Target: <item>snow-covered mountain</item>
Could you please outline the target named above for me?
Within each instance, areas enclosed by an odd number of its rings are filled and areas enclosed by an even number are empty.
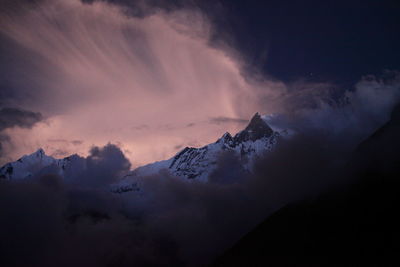
[[[120,183],[113,185],[112,190],[118,192],[122,192],[135,190],[137,186],[135,181],[137,177],[147,176],[156,174],[162,171],[167,171],[170,175],[185,178],[190,180],[194,179],[202,181],[207,181],[209,176],[216,168],[219,156],[224,152],[230,152],[237,157],[244,170],[251,172],[254,161],[263,154],[272,149],[284,132],[278,132],[271,129],[257,112],[251,120],[247,127],[232,137],[230,133],[226,133],[214,143],[212,143],[200,148],[187,147],[169,159],[149,164],[138,168],[130,172],[122,179]],[[59,175],[63,176],[69,169],[73,169],[74,162],[80,162],[73,160],[75,157],[80,158],[77,154],[61,159],[56,159],[50,156],[46,156],[44,150],[40,149],[33,154],[24,156],[15,162],[8,163],[0,169],[0,178],[13,180],[27,178],[39,173],[54,172]]]
[[[281,134],[272,130],[268,125],[257,112],[251,120],[247,127],[232,137],[230,133],[227,132],[214,143],[205,146],[200,148],[186,147],[170,159],[149,164],[136,169],[129,175],[134,176],[145,176],[158,173],[160,170],[165,169],[175,176],[206,181],[210,173],[215,169],[218,158],[222,152],[226,151],[234,153],[242,163],[244,170],[251,171],[252,166],[255,159],[267,151],[271,150],[276,143]]]
[[[64,172],[71,163],[72,159],[80,156],[76,155],[72,155],[61,159],[56,159],[52,157],[45,154],[44,150],[40,148],[35,152],[29,155],[26,155],[17,160],[17,161],[5,164],[4,166],[0,168],[0,179],[7,179],[11,180],[28,178],[43,171],[44,169],[52,167],[52,172],[56,171],[56,174],[63,176]]]

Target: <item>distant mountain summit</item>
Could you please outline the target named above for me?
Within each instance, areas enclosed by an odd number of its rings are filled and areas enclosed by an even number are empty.
[[[269,126],[261,117],[258,112],[251,118],[250,122],[246,128],[242,131],[237,134],[234,138],[234,143],[237,144],[248,141],[253,141],[253,142],[264,137],[268,137],[272,136],[274,132],[273,131]]]
[[[252,118],[246,128],[232,137],[228,131],[214,143],[209,144],[200,148],[187,147],[180,151],[173,157],[169,159],[149,164],[138,168],[127,174],[121,182],[114,187],[119,192],[130,191],[132,188],[132,180],[139,176],[146,176],[158,174],[162,170],[167,171],[170,175],[190,179],[194,179],[202,181],[207,181],[209,176],[216,168],[218,160],[223,152],[232,153],[239,161],[243,170],[250,173],[256,159],[272,149],[276,144],[279,138],[286,133],[273,130],[263,119],[258,112]],[[73,164],[78,164],[78,161],[73,161],[74,157],[80,157],[75,155],[61,159],[57,159],[46,155],[43,149],[40,149],[30,155],[26,155],[14,162],[8,163],[0,169],[0,178],[12,180],[17,179],[29,178],[37,174],[56,174],[64,177],[67,171],[70,173],[74,168]]]
[[[0,179],[8,179],[8,180],[29,178],[41,172],[46,168],[54,167],[56,168],[52,168],[52,172],[56,170],[55,174],[62,175],[70,163],[72,158],[80,156],[76,155],[72,155],[68,157],[61,159],[56,159],[50,156],[46,155],[44,150],[41,148],[35,152],[29,155],[26,155],[17,160],[17,161],[5,164],[4,166],[0,168]]]
[[[278,138],[283,134],[272,130],[270,126],[263,120],[258,112],[252,118],[246,128],[232,137],[228,131],[214,143],[204,146],[200,148],[186,147],[170,159],[149,164],[135,169],[129,176],[144,176],[157,174],[160,170],[166,170],[172,175],[182,177],[189,179],[195,179],[203,181],[207,181],[210,174],[215,170],[218,159],[222,152],[231,152],[239,159],[245,171],[251,171],[254,161],[266,152],[271,150],[277,142]]]

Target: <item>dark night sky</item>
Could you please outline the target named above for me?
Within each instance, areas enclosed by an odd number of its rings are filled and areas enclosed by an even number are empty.
[[[379,74],[385,69],[395,70],[400,68],[400,37],[399,33],[400,19],[400,3],[395,1],[308,1],[221,1],[228,16],[224,17],[224,22],[220,19],[221,24],[228,25],[233,34],[237,46],[249,56],[250,61],[261,66],[264,71],[276,78],[288,81],[305,77],[318,80],[329,80],[343,84],[354,84],[362,75],[373,74]],[[262,59],[266,52],[267,58]]]
[[[217,1],[201,0],[178,0],[165,2],[157,0],[151,0],[154,5],[172,9],[177,6],[194,6],[201,9],[210,17],[217,29],[216,38],[229,39],[230,44],[246,55],[250,63],[259,67],[267,74],[284,81],[289,81],[306,78],[310,80],[335,82],[341,85],[351,86],[364,75],[372,74],[379,75],[384,69],[395,70],[400,69],[400,37],[399,33],[400,19],[400,5],[399,1],[389,0],[378,1],[370,0],[360,1],[356,0],[344,1],[317,1],[313,0],[297,1],[221,0]],[[121,0],[113,0],[110,2],[123,3],[133,6],[135,1]]]

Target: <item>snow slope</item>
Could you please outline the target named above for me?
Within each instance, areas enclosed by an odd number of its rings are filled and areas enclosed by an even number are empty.
[[[233,152],[243,164],[243,168],[248,171],[251,171],[254,161],[268,151],[272,149],[277,142],[278,138],[285,133],[273,131],[257,112],[251,120],[247,127],[232,137],[230,133],[226,133],[214,143],[205,146],[200,148],[186,147],[170,159],[153,163],[135,169],[129,176],[146,176],[156,174],[162,170],[166,170],[172,175],[189,179],[194,179],[206,181],[211,172],[215,169],[218,159],[222,152],[227,151]]]
[[[29,155],[26,155],[17,160],[17,161],[5,164],[4,166],[0,168],[0,179],[17,180],[31,177],[36,174],[43,171],[46,168],[52,167],[52,172],[56,169],[56,174],[63,176],[64,172],[71,163],[71,160],[75,157],[80,157],[76,155],[72,155],[68,157],[61,159],[56,159],[52,157],[45,154],[44,150],[40,148],[35,152]]]

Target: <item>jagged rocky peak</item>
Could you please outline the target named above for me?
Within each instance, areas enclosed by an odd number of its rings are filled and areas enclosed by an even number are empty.
[[[249,140],[254,141],[264,137],[270,137],[273,133],[273,131],[267,123],[263,120],[258,112],[251,118],[250,122],[246,128],[242,131],[237,134],[234,138],[236,143],[239,143],[244,142]]]
[[[143,166],[135,169],[130,177],[146,176],[158,173],[160,170],[165,169],[174,176],[184,177],[188,179],[197,179],[200,181],[207,181],[209,176],[217,167],[217,163],[222,152],[227,151],[236,156],[241,164],[241,168],[246,172],[251,172],[256,159],[262,156],[276,145],[281,135],[279,132],[274,132],[257,112],[252,118],[246,128],[234,136],[227,132],[214,143],[209,144],[199,148],[187,147],[179,152],[172,158]]]
[[[233,138],[229,132],[226,132],[221,138],[216,141],[219,142],[229,143],[233,141]]]
[[[35,152],[32,154],[35,155],[37,157],[41,158],[45,155],[45,151],[41,148],[40,148]]]

